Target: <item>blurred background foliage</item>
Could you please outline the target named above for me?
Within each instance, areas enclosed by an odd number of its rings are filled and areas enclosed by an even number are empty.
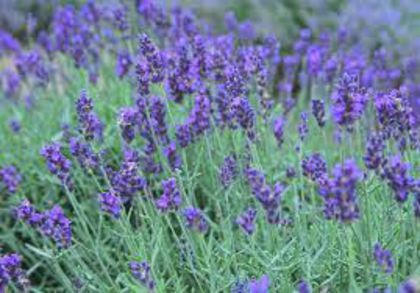
[[[251,20],[257,32],[274,32],[286,47],[296,37],[301,28],[309,28],[316,33],[327,30],[336,30],[340,28],[345,28],[350,37],[358,41],[367,48],[371,49],[381,45],[392,48],[402,53],[416,52],[420,47],[420,1],[416,0],[276,0],[159,0],[168,8],[179,5],[193,9],[198,16],[210,19],[216,30],[223,26],[225,13],[232,10],[239,21]],[[56,6],[70,4],[78,6],[87,1],[75,0],[0,0],[0,22],[1,28],[11,32],[22,41],[27,41],[28,29],[37,32],[48,29],[51,21],[52,12]],[[102,2],[122,2],[131,7],[135,2],[146,0],[103,0]]]

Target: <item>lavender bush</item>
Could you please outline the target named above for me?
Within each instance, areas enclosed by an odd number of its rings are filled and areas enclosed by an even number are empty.
[[[314,8],[315,18],[321,6],[344,17],[329,27],[325,21],[301,21],[298,13],[290,33],[249,20],[243,10],[207,18],[188,6],[163,5],[158,1],[135,1],[87,1],[78,6],[67,5],[55,7],[49,30],[38,34],[29,44],[20,44],[13,34],[0,30],[0,76],[2,88],[0,100],[0,292],[395,292],[418,292],[420,288],[419,220],[420,212],[420,86],[419,57],[375,35],[377,28],[355,19],[351,26],[344,21],[351,5],[319,5]],[[312,1],[307,1],[300,12],[305,14]],[[262,12],[273,4],[259,3]],[[300,6],[284,0],[284,7]],[[366,6],[360,15],[371,15]]]

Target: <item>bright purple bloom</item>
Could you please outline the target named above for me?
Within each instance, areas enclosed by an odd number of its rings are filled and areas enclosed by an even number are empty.
[[[303,142],[307,135],[309,131],[307,121],[308,123],[308,116],[306,112],[302,112],[300,116],[301,119],[299,124],[298,127],[298,131],[300,139]]]
[[[256,209],[252,208],[248,208],[245,212],[240,215],[236,220],[235,223],[240,226],[245,233],[249,235],[253,234],[255,229],[255,221],[257,213]]]
[[[64,214],[60,206],[55,205],[52,209],[48,210],[43,213],[43,219],[42,223],[40,227],[40,231],[45,235],[53,239],[56,243],[59,248],[66,248],[70,246],[72,237],[71,222]]]
[[[224,187],[228,187],[233,181],[238,174],[238,168],[236,159],[234,155],[226,156],[219,170],[219,179],[222,184]]]
[[[139,175],[139,163],[140,159],[139,155],[136,151],[130,150],[124,150],[124,158],[120,168],[117,172],[111,172],[110,177],[111,183],[114,191],[125,200],[131,201],[135,194],[145,189],[147,184],[145,179]]]
[[[118,121],[121,131],[121,134],[125,142],[129,143],[133,140],[135,136],[135,132],[138,115],[137,111],[135,108],[131,107],[127,107],[121,109],[119,114]]]
[[[71,163],[62,153],[60,145],[56,143],[52,143],[52,144],[44,146],[41,150],[41,154],[44,158],[46,160],[47,166],[50,172],[55,175],[59,178],[62,184],[70,188],[72,184],[70,174]]]
[[[118,77],[121,79],[126,75],[127,75],[130,70],[132,63],[131,57],[129,53],[126,51],[122,51],[117,54],[117,58],[115,70]]]
[[[301,280],[298,285],[297,288],[298,292],[301,293],[311,293],[312,291],[310,284],[304,280]]]
[[[7,69],[2,72],[2,86],[6,96],[11,97],[15,96],[18,92],[21,85],[21,78],[19,74],[18,74],[14,71]]]
[[[87,140],[90,140],[94,138],[98,140],[102,140],[103,134],[103,130],[104,126],[96,114],[93,110],[93,101],[87,96],[87,92],[84,90],[82,90],[79,98],[76,102],[76,107],[78,118],[80,131]]]
[[[18,120],[14,119],[11,119],[9,122],[9,126],[11,131],[15,133],[16,133],[20,132],[21,128],[21,125]]]
[[[333,94],[332,99],[333,104],[332,111],[333,116],[338,125],[346,127],[349,130],[351,130],[354,123],[360,118],[363,113],[365,106],[367,102],[367,97],[366,90],[360,86],[359,80],[357,76],[355,75],[344,74],[340,80],[338,86]]]
[[[152,277],[150,265],[145,261],[139,262],[132,261],[129,265],[130,270],[134,278],[138,281],[149,290],[152,291],[155,289],[156,284]]]
[[[385,161],[384,153],[383,153],[385,149],[385,144],[383,139],[381,135],[373,133],[369,138],[367,143],[366,146],[366,150],[363,159],[367,168],[371,170],[375,170],[378,171],[378,169],[382,166]]]
[[[7,166],[1,169],[0,170],[0,181],[9,194],[15,194],[17,190],[19,185],[22,180],[22,176],[21,175],[14,166]]]
[[[150,39],[145,33],[140,36],[140,51],[141,55],[144,59],[143,60],[147,62],[147,66],[149,70],[150,76],[149,80],[153,83],[158,83],[164,80],[164,59],[162,54],[157,47]]]
[[[281,116],[274,121],[273,132],[274,130],[274,135],[277,141],[277,143],[279,147],[283,144],[284,140],[283,135],[284,137],[284,129],[286,121]]]
[[[21,47],[19,41],[14,38],[10,33],[3,30],[0,30],[0,57],[5,52],[19,53],[21,51]]]
[[[402,161],[400,156],[397,155],[390,158],[384,168],[384,176],[387,181],[390,188],[394,191],[394,195],[395,199],[399,202],[405,202],[413,188],[415,183],[413,178],[409,174],[410,164]]]
[[[394,266],[394,260],[393,260],[391,252],[388,250],[383,249],[383,247],[378,243],[377,242],[374,246],[374,257],[379,267],[384,270],[387,274],[391,274],[393,272]]]
[[[193,135],[196,137],[202,134],[210,128],[211,106],[209,98],[204,94],[200,94],[196,96],[194,106],[188,118],[188,124],[190,125]]]
[[[317,77],[322,68],[323,56],[322,52],[322,48],[318,45],[310,45],[307,51],[307,67],[308,73],[314,77]]]
[[[247,169],[246,174],[247,180],[252,192],[256,198],[262,205],[266,213],[267,221],[271,224],[278,224],[281,222],[279,209],[281,200],[282,198],[282,194],[285,188],[281,183],[277,183],[272,187],[267,184],[263,173],[255,169]]]
[[[312,102],[312,113],[316,120],[319,126],[319,127],[323,127],[325,124],[325,110],[324,101],[322,100],[313,99]]]
[[[234,115],[236,121],[239,125],[246,133],[250,140],[255,140],[255,114],[253,109],[249,102],[247,98],[235,98],[232,104],[232,108]]]
[[[156,208],[162,213],[170,211],[176,211],[180,206],[182,202],[181,194],[177,185],[175,178],[170,178],[170,179],[163,181],[162,184],[163,192],[160,198],[155,201]]]
[[[71,137],[69,143],[70,153],[71,151],[72,156],[74,156],[82,167],[89,170],[94,169],[96,169],[99,165],[99,159],[98,155],[94,153],[94,152],[88,143],[86,143],[75,137]]]
[[[99,201],[101,205],[101,210],[111,215],[115,218],[119,218],[120,215],[122,202],[119,196],[113,191],[107,191],[109,192],[104,192],[99,194]]]
[[[176,128],[175,133],[178,144],[183,148],[187,147],[192,141],[192,135],[190,127],[190,125],[188,124],[177,125]]]
[[[269,278],[267,275],[263,275],[259,280],[255,279],[249,282],[248,287],[250,293],[267,293],[269,292],[270,282]]]
[[[177,152],[176,142],[170,142],[164,149],[164,151],[163,151],[166,158],[170,167],[173,171],[180,168],[182,164],[181,158],[180,157]]]
[[[11,254],[7,254],[0,256],[0,292],[6,292],[6,287],[12,282],[23,292],[28,292],[29,282],[26,276],[26,272],[22,268],[22,257],[15,253]]]
[[[203,213],[200,209],[193,207],[188,207],[183,210],[183,215],[186,221],[186,223],[187,227],[193,230],[195,230],[199,232],[204,233],[208,230],[208,225]]]
[[[148,129],[150,135],[152,130],[159,142],[165,145],[169,142],[167,126],[166,121],[166,108],[165,104],[161,98],[155,97],[150,98],[149,111],[149,127],[152,129]]]
[[[322,156],[322,155],[318,153],[315,153],[310,156],[306,156],[302,161],[302,171],[304,176],[311,179],[312,181],[317,182],[328,175],[327,172],[327,165],[325,160]]]
[[[342,164],[336,165],[333,171],[333,177],[323,186],[321,186],[320,192],[324,200],[324,214],[327,219],[338,219],[344,222],[350,222],[359,218],[359,209],[358,200],[356,192],[356,188],[359,181],[362,179],[363,175],[353,160],[347,160]]]

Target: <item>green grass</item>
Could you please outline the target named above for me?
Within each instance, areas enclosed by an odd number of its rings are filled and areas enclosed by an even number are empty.
[[[226,190],[218,181],[218,169],[225,156],[233,153],[239,156],[244,153],[245,135],[239,131],[214,129],[196,143],[181,151],[184,166],[175,173],[165,166],[164,172],[158,178],[151,178],[151,190],[159,193],[161,180],[172,176],[176,177],[182,192],[183,206],[193,205],[202,207],[210,224],[209,232],[203,236],[186,229],[179,214],[160,215],[150,200],[139,194],[131,208],[124,211],[120,219],[114,220],[100,213],[96,194],[109,188],[106,182],[93,174],[86,174],[73,159],[72,175],[76,188],[71,192],[62,188],[57,179],[49,173],[38,150],[46,143],[61,139],[61,123],[68,123],[75,129],[76,121],[74,102],[85,87],[95,103],[95,110],[106,125],[104,144],[93,145],[96,150],[109,149],[108,156],[117,164],[121,159],[122,142],[117,123],[118,108],[133,104],[133,84],[115,79],[112,61],[105,61],[98,86],[89,85],[86,74],[73,68],[69,60],[63,59],[59,61],[65,73],[55,76],[47,89],[33,89],[34,107],[28,110],[20,103],[2,102],[0,112],[0,165],[14,164],[24,176],[17,195],[0,197],[0,241],[2,249],[21,253],[35,292],[75,292],[74,283],[76,279],[82,280],[84,292],[143,292],[143,287],[129,274],[128,263],[133,260],[147,260],[151,265],[158,292],[228,292],[236,281],[269,274],[272,292],[292,292],[301,278],[309,281],[316,292],[326,288],[331,292],[361,292],[376,286],[390,285],[394,287],[411,276],[420,274],[420,249],[419,223],[414,216],[410,201],[402,205],[395,202],[391,190],[372,173],[357,187],[362,216],[356,223],[348,224],[325,220],[322,213],[322,204],[315,185],[300,175],[289,181],[283,197],[283,215],[294,220],[293,226],[280,227],[267,224],[260,204],[255,200],[242,175]],[[332,121],[328,122],[324,131],[318,127],[313,117],[309,119],[309,135],[299,152],[294,149],[299,140],[296,129],[300,110],[308,107],[303,98],[292,114],[287,122],[284,145],[279,149],[271,130],[271,125],[258,118],[258,138],[251,148],[253,167],[264,171],[269,183],[285,179],[285,171],[290,165],[300,171],[300,162],[304,155],[319,152],[327,159],[330,168],[346,158],[354,158],[363,167],[362,157],[367,130],[360,123],[353,134],[346,134],[341,145],[334,142]],[[56,203],[60,204],[73,223],[73,246],[64,250],[57,250],[53,244],[11,216],[11,209],[26,197],[41,210],[49,208]],[[391,250],[396,261],[395,272],[389,276],[379,270],[374,262],[372,254],[373,244],[378,241]],[[257,228],[255,234],[248,237],[234,225],[235,218],[249,205],[258,208]],[[172,138],[175,124],[181,122],[188,114],[185,107],[169,102],[168,120]],[[13,117],[19,119],[23,130],[18,134],[11,133],[7,122]],[[409,151],[404,155],[416,171],[419,167],[418,153]],[[281,113],[281,106],[276,106],[270,120]],[[141,140],[138,136],[133,145],[140,148]],[[154,88],[156,95],[163,95],[163,89]],[[390,145],[389,152],[393,152],[394,147]]]

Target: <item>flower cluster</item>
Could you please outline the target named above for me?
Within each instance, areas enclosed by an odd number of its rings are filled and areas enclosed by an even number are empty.
[[[46,160],[47,166],[50,172],[58,177],[63,185],[70,187],[72,186],[71,176],[70,178],[71,161],[66,158],[62,153],[61,146],[57,143],[53,143],[45,146],[41,149],[41,154],[44,158]]]
[[[152,276],[151,272],[151,268],[149,264],[145,261],[139,262],[132,261],[129,265],[130,270],[134,278],[147,288],[148,290],[153,291],[155,288],[156,284]]]
[[[65,216],[61,207],[57,205],[50,209],[43,212],[38,212],[28,200],[24,200],[15,210],[16,217],[39,231],[43,235],[49,238],[55,242],[58,248],[66,248],[71,245],[72,237],[71,221]]]
[[[93,110],[93,101],[88,97],[87,93],[84,89],[80,95],[79,99],[76,102],[76,107],[78,118],[80,132],[82,133],[86,140],[91,140],[93,139],[102,140],[103,134],[103,125]]]
[[[29,281],[27,280],[25,271],[22,268],[22,257],[15,253],[11,254],[8,254],[0,256],[0,292],[6,292],[6,288],[10,282],[14,282],[18,288],[24,292],[27,292],[29,285]]]
[[[393,260],[391,252],[388,250],[383,249],[383,247],[378,243],[377,242],[374,246],[374,258],[380,268],[384,270],[386,273],[390,274],[393,272],[394,268],[394,260]]]
[[[197,208],[193,207],[188,207],[183,210],[183,215],[186,221],[186,223],[187,227],[191,229],[199,232],[204,233],[208,230],[208,224],[201,210]]]
[[[160,198],[155,201],[156,208],[162,212],[172,211],[176,211],[178,209],[182,202],[181,194],[178,188],[175,178],[171,178],[162,182],[163,193]]]
[[[14,166],[10,165],[0,169],[0,181],[9,194],[13,194],[17,192],[18,187],[22,180],[22,176],[21,175]]]

